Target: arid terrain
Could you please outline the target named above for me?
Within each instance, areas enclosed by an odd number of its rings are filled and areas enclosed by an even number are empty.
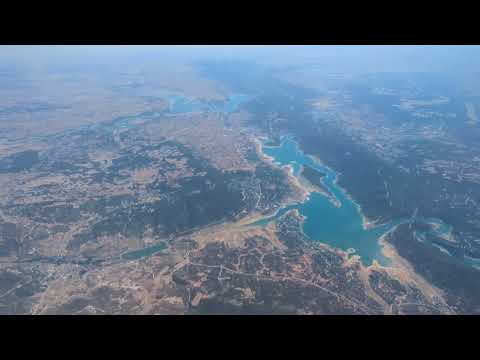
[[[46,65],[41,61],[29,72],[3,66],[0,75],[0,314],[455,314],[480,312],[480,292],[478,262],[480,255],[480,155],[478,118],[479,98],[418,73],[359,75],[320,74],[314,65],[286,66],[279,61],[270,69],[265,63],[205,60],[179,62],[178,57],[140,55],[109,62],[73,59],[70,66]],[[278,146],[287,136],[295,139],[302,151],[339,174],[335,181],[359,207],[365,229],[391,222],[399,221],[377,240],[389,264],[365,263],[355,249],[341,249],[309,237],[304,230],[306,218],[297,208],[279,213],[289,206],[306,202],[315,192],[342,207],[324,181],[327,174],[303,165],[297,175],[294,162],[282,167],[261,149],[267,143]],[[318,215],[319,226],[329,218]]]

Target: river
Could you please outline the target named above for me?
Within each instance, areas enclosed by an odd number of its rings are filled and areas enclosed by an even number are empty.
[[[294,177],[300,177],[302,166],[307,165],[324,174],[322,181],[324,186],[332,195],[333,199],[319,192],[312,192],[303,203],[293,203],[282,208],[274,215],[249,224],[249,226],[263,226],[276,219],[292,209],[297,209],[305,219],[303,225],[303,232],[309,239],[325,243],[335,248],[339,248],[352,254],[359,255],[362,262],[368,266],[375,260],[383,266],[388,266],[392,261],[383,254],[379,238],[401,223],[409,223],[412,219],[400,219],[369,227],[365,226],[364,218],[361,207],[352,199],[346,191],[337,184],[338,175],[335,171],[309,156],[303,153],[296,142],[290,137],[283,137],[280,146],[270,146],[268,141],[264,142],[262,148],[263,153],[272,158],[274,163],[280,166],[290,166]],[[438,219],[423,219],[423,221],[434,226],[429,232],[438,236],[451,236],[452,228]],[[418,233],[419,240],[426,239],[425,234]],[[449,251],[437,244],[433,244],[445,252]],[[414,219],[419,222],[419,217]]]

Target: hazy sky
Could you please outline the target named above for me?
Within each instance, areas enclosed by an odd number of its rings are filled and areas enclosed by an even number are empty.
[[[47,65],[51,67],[71,64],[87,66],[91,65],[108,66],[108,64],[138,63],[164,60],[189,61],[212,59],[218,60],[223,59],[250,60],[271,65],[291,65],[307,63],[314,63],[325,67],[325,71],[367,71],[477,71],[477,67],[480,62],[480,46],[337,46],[298,46],[220,45],[146,46],[142,45],[116,46],[91,46],[87,45],[75,46],[59,46],[0,46],[0,66],[12,65],[17,66],[40,67]]]

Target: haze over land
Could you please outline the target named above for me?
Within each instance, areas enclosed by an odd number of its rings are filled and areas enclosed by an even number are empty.
[[[473,46],[3,46],[0,55],[0,314],[203,314],[222,313],[259,314],[470,314],[480,313],[480,131],[478,119],[480,108],[480,47]]]

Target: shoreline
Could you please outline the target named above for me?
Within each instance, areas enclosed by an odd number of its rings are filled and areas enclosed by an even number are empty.
[[[335,178],[333,182],[357,208],[362,220],[362,226],[364,230],[369,230],[381,225],[377,220],[369,219],[364,213],[362,208],[349,193],[348,191],[338,184],[339,173],[335,172],[336,174]],[[341,205],[340,201],[330,196],[323,191],[317,191],[321,189],[310,183],[310,184],[313,189],[306,187],[297,180],[298,185],[304,189],[302,190],[309,192],[309,193],[316,192],[328,198],[335,206],[340,207]],[[253,138],[258,147],[257,148],[259,154],[269,161],[270,164],[277,166],[274,158],[264,153],[262,139],[268,140],[268,137]],[[305,154],[315,162],[333,172],[317,155]],[[289,172],[295,179],[297,177],[293,175],[293,167],[289,164],[285,167],[289,167]],[[278,147],[282,145],[284,138],[279,146],[271,146],[274,147]],[[297,178],[305,179],[300,176]],[[298,142],[294,141],[299,146]]]
[[[376,269],[387,271],[387,273],[396,275],[402,282],[416,284],[429,299],[440,299],[441,308],[448,313],[453,313],[444,299],[444,292],[430,283],[415,271],[412,264],[398,254],[397,249],[387,241],[388,236],[397,229],[400,224],[394,224],[387,229],[377,240],[381,253],[388,261],[384,266],[375,258],[370,265],[363,264],[360,256],[356,253],[355,249],[350,248],[346,250],[335,248],[327,243],[319,242],[315,241],[316,245],[330,250],[342,256],[348,263],[355,262],[359,262],[361,267],[366,269],[367,273]],[[332,171],[335,175],[333,182],[355,206],[362,220],[362,228],[366,231],[389,223],[389,221],[380,224],[380,219],[370,219],[364,213],[362,208],[343,187],[338,184],[339,174],[331,169],[323,163],[319,157],[314,155],[306,155],[311,157],[315,162]],[[302,175],[294,176],[293,172],[293,168],[291,164],[287,164],[288,174],[295,178],[295,183],[301,186],[305,192],[312,193],[313,184],[310,186],[301,183]],[[275,159],[263,152],[263,145],[259,139],[256,139],[257,147],[259,154],[271,164],[276,165]],[[292,209],[296,215],[300,215],[304,221],[305,216],[301,215],[298,209]],[[433,228],[438,230],[442,225],[432,223]],[[451,230],[446,236],[452,240]],[[325,194],[320,191],[314,191],[324,196]],[[280,208],[271,216],[275,216],[281,208]],[[302,234],[308,239],[310,238],[304,234],[302,227]],[[280,145],[282,146],[284,139]]]
[[[417,273],[410,262],[399,255],[395,247],[386,240],[387,236],[397,228],[401,224],[397,224],[379,238],[379,243],[382,247],[382,254],[391,260],[391,266],[386,267],[379,264],[373,264],[366,268],[368,271],[377,269],[376,268],[384,270],[388,273],[394,275],[405,283],[414,283],[424,294],[429,296],[430,300],[435,298],[441,300],[442,307],[447,310],[449,314],[454,314],[454,311],[450,309],[450,307],[445,299],[445,295],[444,291],[430,283],[421,275]]]
[[[315,192],[325,197],[324,191],[317,191],[316,186],[300,175],[296,177],[293,173],[293,168],[290,163],[281,167],[287,169],[288,177],[295,189],[300,189],[299,199],[295,196],[286,198],[279,208],[274,212],[262,218],[273,218],[277,216],[279,211],[289,206],[298,204],[298,202],[303,203],[309,199],[311,194]],[[305,155],[310,157],[317,163],[326,168],[330,171],[335,174],[335,178],[333,182],[339,189],[347,199],[353,203],[362,221],[362,229],[365,231],[371,230],[383,225],[387,225],[389,221],[382,223],[377,219],[369,219],[362,210],[362,207],[353,199],[346,189],[338,185],[338,180],[339,174],[332,170],[321,161],[321,159],[314,155]],[[397,261],[396,252],[390,251],[385,240],[386,236],[397,228],[399,223],[386,229],[384,233],[377,238],[378,246],[381,247],[380,251],[383,256],[393,262]],[[268,140],[268,136],[254,139],[257,146],[257,150],[260,157],[264,159],[270,164],[274,166],[280,166],[276,163],[274,158],[264,153],[262,139]],[[377,263],[384,268],[389,266],[380,265],[378,258],[372,263]],[[329,201],[333,201],[330,197],[326,196]],[[330,245],[326,244],[329,248],[333,248]],[[340,249],[343,253],[346,250]],[[283,145],[284,139],[281,140]],[[338,203],[338,199],[334,199]],[[301,182],[306,182],[306,184]],[[298,209],[293,209],[297,211]]]

